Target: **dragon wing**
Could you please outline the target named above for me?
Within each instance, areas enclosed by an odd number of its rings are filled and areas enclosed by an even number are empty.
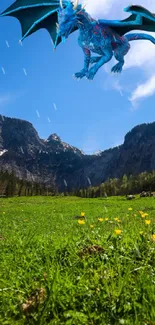
[[[61,41],[61,37],[57,37],[56,23],[58,22],[57,13],[59,9],[60,5],[60,1],[58,0],[16,0],[12,5],[3,12],[0,16],[11,16],[16,17],[19,21],[21,25],[22,33],[22,40],[31,34],[42,28],[44,28],[48,31],[55,46],[56,47]],[[65,0],[64,0],[64,6],[69,1]],[[72,32],[76,30],[77,29],[73,29]]]
[[[143,30],[151,32],[155,32],[155,14],[152,13],[145,8],[141,6],[136,5],[130,6],[124,9],[125,12],[131,12],[132,14],[126,19],[120,21],[118,20],[114,20],[110,21],[106,20],[99,20],[99,23],[104,26],[106,25],[107,26],[111,28],[121,36],[131,31],[136,30]]]

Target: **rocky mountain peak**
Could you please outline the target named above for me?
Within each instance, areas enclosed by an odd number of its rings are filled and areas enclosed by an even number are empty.
[[[50,135],[47,140],[48,142],[53,141],[57,141],[61,142],[61,138],[55,133],[54,133]]]
[[[42,141],[39,137],[37,131],[36,131],[31,123],[24,120],[17,119],[15,118],[5,117],[1,115],[0,116],[0,147],[4,149],[17,151],[22,147],[24,152],[24,150],[29,153],[31,150],[37,151],[36,150],[40,148],[40,146],[44,146]]]
[[[146,140],[150,139],[150,140],[154,138],[155,140],[155,122],[151,123],[144,123],[140,125],[138,125],[132,129],[132,130],[127,133],[125,137],[124,146],[128,148],[132,146],[133,144],[136,145],[140,144]]]

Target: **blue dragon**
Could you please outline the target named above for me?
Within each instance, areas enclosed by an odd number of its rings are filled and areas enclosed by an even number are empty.
[[[129,17],[123,20],[95,20],[88,14],[83,6],[76,0],[74,3],[69,0],[16,0],[13,4],[2,13],[1,16],[15,16],[20,22],[22,30],[22,40],[26,37],[35,32],[41,28],[47,29],[51,36],[55,50],[59,43],[64,42],[69,36],[69,35],[79,29],[79,35],[78,42],[84,53],[84,66],[82,70],[74,75],[78,80],[84,77],[92,81],[98,70],[114,56],[118,63],[112,68],[112,72],[117,73],[121,73],[124,63],[124,57],[128,52],[130,48],[130,41],[137,40],[148,40],[155,44],[155,38],[149,34],[141,33],[131,33],[127,34],[129,31],[136,30],[155,32],[155,15],[148,10],[141,6],[135,5],[131,5],[124,9],[124,11],[131,13]],[[92,56],[92,52],[96,54],[96,56]]]

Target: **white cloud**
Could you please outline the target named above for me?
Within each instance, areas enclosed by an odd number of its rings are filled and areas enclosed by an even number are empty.
[[[93,15],[94,14],[101,18],[101,16],[104,20],[105,16],[106,16],[107,19],[113,19],[114,17],[117,19],[121,19],[127,17],[129,14],[123,11],[125,7],[129,6],[129,0],[119,0],[95,0],[83,0],[80,2],[88,4],[87,5],[86,8],[89,13]],[[147,0],[147,2],[146,4],[146,0],[136,0],[136,5],[140,5],[148,8],[148,10],[153,11],[155,10],[155,1],[153,0]]]
[[[101,0],[86,0],[88,1],[82,0],[84,1],[80,1],[85,4],[86,4],[86,10],[91,14],[96,16],[93,18],[97,18],[101,15],[100,14],[104,15],[103,17],[109,13],[111,9],[112,5],[112,3],[113,1],[102,0],[102,2],[101,4]]]
[[[136,89],[134,90],[129,99],[131,102],[133,106],[133,107],[137,107],[137,102],[140,100],[150,96],[154,94],[155,94],[155,74],[153,74],[145,83],[138,85]]]
[[[112,74],[111,72],[111,75],[107,77],[104,81],[102,86],[105,91],[111,90],[112,89],[118,92],[119,92],[119,93],[123,98],[123,94],[124,90],[125,92],[129,91],[127,87],[122,86],[120,82],[120,76],[116,75],[118,74]]]
[[[134,43],[133,41],[131,44],[131,48],[129,52],[126,57],[125,66],[124,64],[124,69],[135,67],[143,68],[145,71],[146,67],[148,71],[148,62],[152,72],[152,69],[151,64],[155,65],[154,64],[155,51],[155,47],[151,42],[143,41],[137,41]]]
[[[120,85],[119,80],[115,80],[117,81],[114,81],[112,85],[113,89],[119,92],[122,97],[123,95],[123,87]]]

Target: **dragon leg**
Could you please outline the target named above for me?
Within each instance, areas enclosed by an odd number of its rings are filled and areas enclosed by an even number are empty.
[[[119,46],[114,50],[114,55],[115,59],[119,62],[114,66],[112,67],[111,72],[117,73],[121,73],[124,63],[125,63],[124,58],[124,57],[128,52],[130,48],[130,45],[127,40],[124,44],[124,41],[121,45],[117,45]]]
[[[94,56],[96,57],[91,57],[90,62],[90,64],[93,64],[98,62],[101,58],[101,56]]]
[[[87,74],[90,62],[91,55],[90,50],[86,49],[87,48],[82,48],[84,52],[84,67],[81,71],[74,74],[74,77],[77,79],[82,79]]]
[[[113,55],[112,48],[110,47],[109,46],[106,50],[104,47],[103,52],[103,56],[101,56],[98,62],[90,69],[86,75],[88,80],[93,80],[93,79],[100,67],[104,65],[106,63],[110,61]]]

